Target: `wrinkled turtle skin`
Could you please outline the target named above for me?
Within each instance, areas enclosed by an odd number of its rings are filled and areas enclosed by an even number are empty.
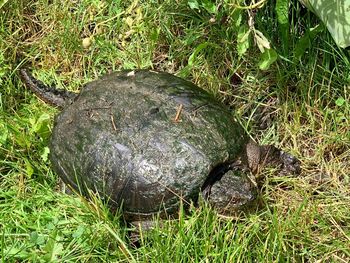
[[[22,78],[27,85],[43,99],[63,109],[56,118],[50,143],[50,158],[54,171],[67,183],[77,190],[87,194],[86,189],[91,189],[109,200],[110,205],[116,210],[122,204],[125,217],[131,221],[149,217],[161,211],[169,216],[178,210],[180,197],[185,203],[196,202],[201,193],[217,208],[227,211],[238,209],[253,202],[255,198],[255,190],[246,173],[238,172],[243,166],[254,170],[262,158],[253,153],[253,158],[249,158],[248,148],[249,140],[242,128],[233,118],[231,113],[208,93],[187,81],[167,73],[145,70],[125,71],[109,74],[96,81],[87,84],[79,94],[75,94],[50,88],[30,76],[26,71],[22,69]],[[295,158],[289,155],[287,163],[298,164]],[[278,150],[278,156],[286,154]],[[257,150],[263,147],[253,146]]]

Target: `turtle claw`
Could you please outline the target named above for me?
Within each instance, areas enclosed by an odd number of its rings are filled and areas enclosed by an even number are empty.
[[[299,174],[300,174],[301,170],[301,166],[300,168],[301,162],[297,158],[290,154],[282,151],[280,151],[280,162],[282,166],[282,168],[280,172],[281,175],[292,174],[296,175]]]
[[[256,189],[249,177],[244,174],[238,173],[237,175],[232,169],[223,175],[221,179],[212,183],[212,185],[207,186],[202,193],[205,199],[211,205],[220,213],[230,215],[236,214],[235,213],[240,210],[244,210],[255,204],[254,203],[257,195]]]

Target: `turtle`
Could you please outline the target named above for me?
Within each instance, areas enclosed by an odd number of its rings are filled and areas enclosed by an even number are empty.
[[[20,75],[22,80],[38,97],[62,111],[55,117],[51,138],[49,143],[51,163],[54,171],[67,184],[87,197],[90,191],[98,193],[108,204],[112,210],[121,209],[124,218],[129,222],[147,220],[157,215],[169,217],[176,214],[181,204],[198,204],[198,200],[204,200],[221,214],[232,214],[252,206],[255,202],[258,192],[252,176],[263,166],[274,165],[284,174],[296,174],[300,172],[300,161],[293,156],[271,145],[260,146],[251,139],[229,109],[208,92],[189,81],[165,72],[150,70],[124,70],[107,74],[98,79],[87,84],[77,93],[51,87],[34,78],[28,69],[20,69]]]

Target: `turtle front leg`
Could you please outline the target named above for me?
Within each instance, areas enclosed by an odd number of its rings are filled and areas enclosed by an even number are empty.
[[[233,215],[239,211],[246,210],[253,206],[254,206],[257,194],[257,190],[254,184],[246,174],[241,171],[241,169],[235,170],[230,170],[225,173],[219,180],[215,181],[211,184],[206,185],[202,190],[202,194],[205,200],[221,214],[228,215]]]

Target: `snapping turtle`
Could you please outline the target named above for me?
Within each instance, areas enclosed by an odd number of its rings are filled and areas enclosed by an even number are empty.
[[[170,215],[177,211],[181,197],[185,203],[197,200],[200,194],[222,213],[229,213],[252,203],[256,194],[255,187],[247,175],[249,168],[254,174],[262,164],[278,164],[283,172],[299,172],[299,162],[296,158],[272,146],[259,146],[251,141],[240,125],[233,118],[230,112],[208,93],[191,83],[168,73],[145,70],[123,71],[109,74],[96,81],[87,84],[79,94],[48,87],[31,76],[26,70],[22,69],[21,76],[24,83],[45,101],[62,109],[61,113],[56,117],[50,144],[50,159],[54,170],[64,181],[75,189],[85,193],[90,189],[107,198],[112,208],[117,208],[122,204],[126,220],[142,220],[160,212]]]

